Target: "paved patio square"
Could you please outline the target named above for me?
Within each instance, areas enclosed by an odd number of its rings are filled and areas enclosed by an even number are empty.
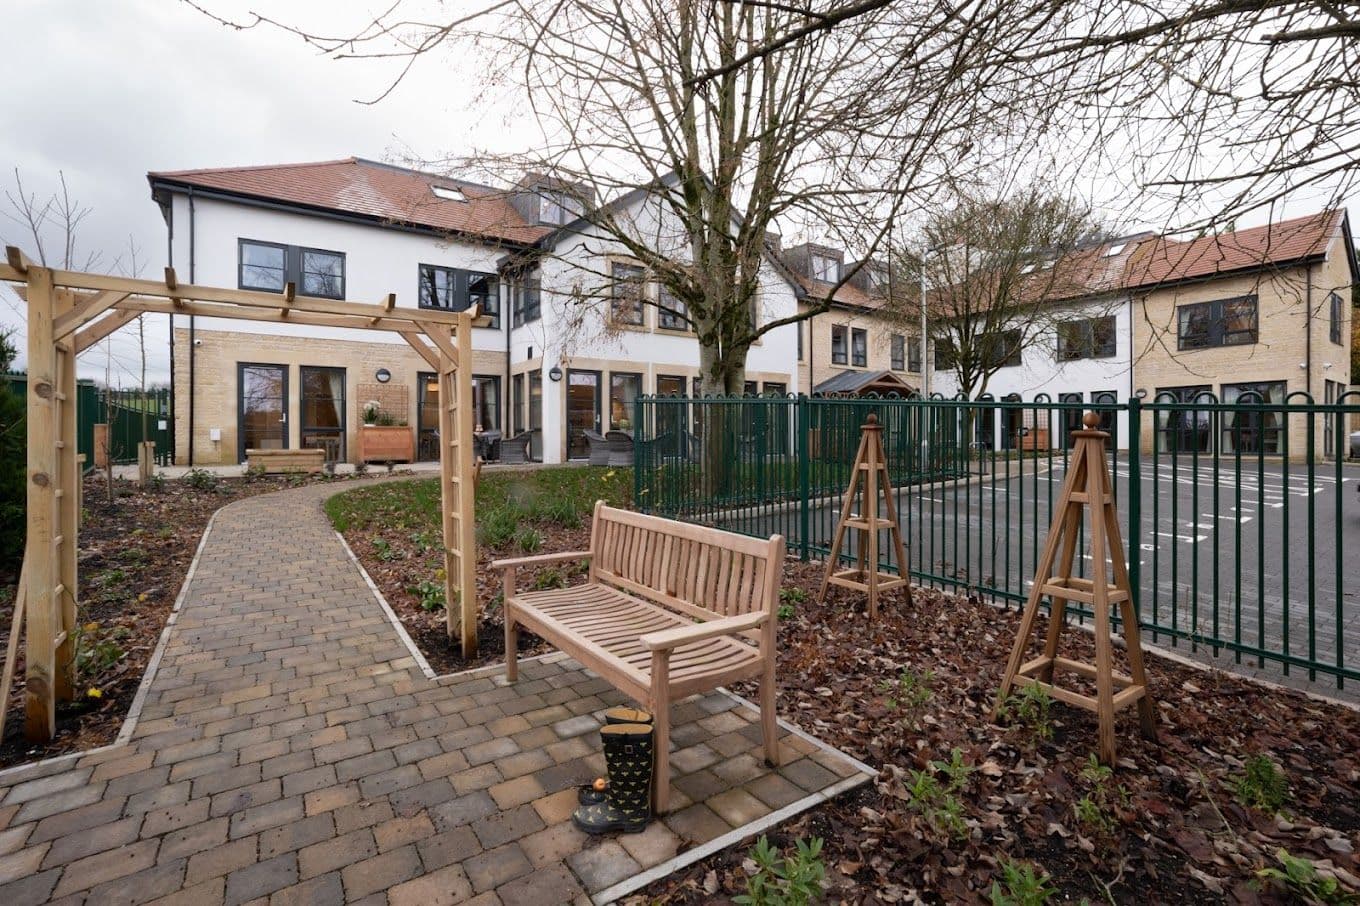
[[[605,902],[870,778],[869,768],[786,727],[782,736],[786,764],[772,771],[761,760],[758,714],[748,703],[722,691],[674,705],[672,811],[640,834],[590,839],[569,823],[577,785],[604,771],[598,732],[604,709],[625,700],[606,683],[559,653],[521,662],[520,682],[507,686],[499,666],[450,677],[433,677],[327,521],[320,503],[343,488],[319,485],[244,500],[224,508],[214,519],[121,738],[111,747],[0,772],[0,901],[10,906],[51,901],[75,903],[385,903],[392,904]]]

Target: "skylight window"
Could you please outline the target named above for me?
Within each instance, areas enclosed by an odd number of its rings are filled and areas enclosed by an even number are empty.
[[[467,201],[467,197],[460,189],[453,187],[437,185],[433,185],[431,188],[434,195],[439,198],[444,200],[464,202]]]
[[[1120,243],[1111,246],[1106,249],[1102,257],[1113,257],[1118,255],[1126,248],[1126,243]]]
[[[1028,274],[1034,271],[1037,266],[1033,263],[1028,263],[1023,266],[1021,270],[1021,274]]]

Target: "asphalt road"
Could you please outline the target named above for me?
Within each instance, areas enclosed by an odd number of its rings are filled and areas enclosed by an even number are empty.
[[[1137,541],[1143,620],[1159,626],[1360,672],[1360,465],[1325,463],[1313,467],[1243,458],[1240,475],[1233,461],[1164,457],[1142,460],[1141,527]],[[1021,474],[996,475],[898,490],[899,515],[913,571],[955,578],[970,587],[1026,595],[1051,519],[1050,503],[1058,498],[1065,472],[1061,462],[1024,461]],[[1222,649],[1214,663],[1337,695],[1334,677],[1247,654]],[[786,512],[749,513],[740,527],[747,532],[782,531],[796,545],[801,527]],[[812,543],[829,546],[841,503],[830,499],[812,509],[808,533]],[[1214,650],[1162,632],[1148,631],[1147,639],[1185,654],[1211,657]],[[1123,530],[1129,529],[1129,467],[1123,458],[1115,464],[1116,488]],[[1360,695],[1360,680],[1351,680],[1342,695]]]

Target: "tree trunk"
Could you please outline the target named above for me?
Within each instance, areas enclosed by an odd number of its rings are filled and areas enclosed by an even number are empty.
[[[709,498],[729,496],[735,489],[737,472],[733,467],[737,460],[737,442],[740,426],[741,404],[737,402],[708,402],[700,405],[702,443],[701,484],[704,492]],[[744,353],[721,356],[715,345],[700,343],[700,367],[703,395],[708,396],[739,397],[745,385]]]

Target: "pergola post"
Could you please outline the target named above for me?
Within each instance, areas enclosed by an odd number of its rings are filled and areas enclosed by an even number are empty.
[[[60,393],[57,404],[61,445],[58,449],[57,526],[63,540],[58,549],[57,573],[61,592],[54,603],[59,616],[59,630],[55,659],[56,674],[55,697],[58,702],[69,702],[75,697],[76,663],[77,650],[75,628],[77,624],[78,584],[78,535],[81,479],[77,435],[77,362],[73,336],[56,346]]]
[[[52,270],[34,265],[27,266],[28,299],[27,466],[25,574],[26,622],[26,702],[25,735],[31,742],[49,741],[55,734],[55,685],[56,587],[59,583],[57,547],[58,537],[55,530],[58,474],[57,353],[53,332],[55,301]]]
[[[471,454],[474,419],[471,368],[471,314],[465,312],[460,318],[451,345],[447,331],[433,325],[423,325],[439,350],[441,466],[441,501],[444,542],[446,625],[450,641],[458,636],[465,659],[474,656],[477,650],[478,610],[476,595],[475,495],[474,458]]]

